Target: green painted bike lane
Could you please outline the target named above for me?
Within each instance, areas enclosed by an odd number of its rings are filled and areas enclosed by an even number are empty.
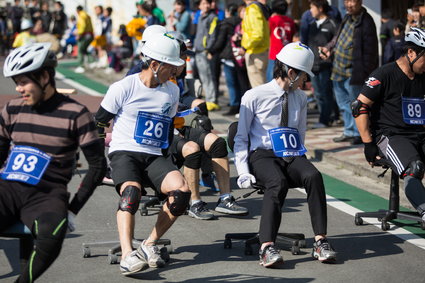
[[[323,174],[326,190],[326,194],[339,200],[353,207],[362,211],[375,211],[381,209],[386,209],[388,206],[388,200],[373,194],[340,180],[327,175]],[[60,63],[57,70],[69,79],[73,80],[85,86],[101,93],[106,93],[108,86],[93,80],[87,77],[83,74],[76,74],[73,70],[78,64],[74,62]],[[398,226],[403,228],[410,232],[415,234],[420,237],[425,238],[425,231],[420,228],[420,226],[411,221],[396,220],[391,222]],[[407,208],[400,206],[400,210],[409,211]],[[353,220],[353,226],[354,224],[354,218]]]

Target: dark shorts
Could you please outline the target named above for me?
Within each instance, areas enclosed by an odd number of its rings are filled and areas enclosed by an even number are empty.
[[[65,185],[56,185],[49,182],[41,181],[37,186],[37,187],[18,182],[8,181],[0,179],[0,231],[5,229],[20,220],[29,228],[32,229],[34,221],[44,214],[49,212],[53,212],[60,215],[65,218],[67,215],[69,196]]]
[[[408,166],[412,161],[420,160],[425,161],[425,135],[415,134],[410,135],[393,135],[387,136],[383,135],[379,137],[377,143],[380,150],[383,155],[390,161],[392,165],[392,169],[395,170],[400,176],[404,173]]]
[[[171,157],[167,157],[138,152],[122,151],[116,151],[108,155],[110,161],[110,165],[112,170],[111,175],[118,193],[119,193],[121,184],[128,181],[138,182],[144,187],[151,187],[159,193],[161,193],[161,185],[167,174],[170,172],[178,169],[175,164],[173,164]]]

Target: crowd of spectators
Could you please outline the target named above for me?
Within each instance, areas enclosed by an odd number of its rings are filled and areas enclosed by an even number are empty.
[[[6,55],[9,49],[34,41],[56,41],[58,57],[78,55],[78,67],[74,71],[82,73],[88,68],[105,68],[105,73],[120,72],[125,66],[126,59],[130,68],[138,58],[137,46],[144,28],[151,25],[162,25],[171,30],[180,32],[191,44],[196,56],[190,60],[191,68],[201,81],[208,109],[212,111],[220,109],[218,99],[221,94],[219,90],[219,80],[223,70],[230,100],[228,111],[223,115],[238,115],[241,98],[247,90],[271,80],[277,52],[290,42],[299,41],[311,48],[315,55],[314,71],[315,77],[310,78],[311,86],[320,115],[313,128],[328,127],[341,122],[340,116],[344,123],[344,132],[335,142],[350,141],[353,145],[361,142],[349,109],[349,102],[357,95],[364,80],[377,65],[392,62],[400,56],[405,32],[411,27],[425,27],[425,6],[423,0],[417,0],[406,12],[406,17],[395,18],[389,9],[384,9],[381,14],[381,28],[377,32],[375,24],[361,0],[345,0],[343,9],[329,5],[327,0],[309,0],[310,8],[303,13],[300,19],[291,17],[291,1],[282,0],[260,1],[249,0],[235,1],[224,7],[215,0],[200,0],[196,1],[178,0],[173,1],[173,9],[167,16],[153,0],[142,0],[135,2],[133,24],[137,18],[138,25],[130,27],[130,23],[121,23],[117,32],[112,29],[112,8],[99,5],[90,9],[96,11],[93,18],[79,5],[74,15],[65,15],[63,3],[56,1],[52,10],[46,1],[15,0],[0,10],[0,55]],[[54,37],[42,37],[47,33]],[[382,50],[378,51],[378,40]]]

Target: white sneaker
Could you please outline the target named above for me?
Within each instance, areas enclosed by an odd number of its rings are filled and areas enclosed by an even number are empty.
[[[86,70],[82,67],[81,66],[77,67],[74,71],[76,73],[84,73],[85,71]]]
[[[93,63],[89,63],[89,68],[92,69],[100,67],[99,66],[98,62],[91,62]]]
[[[146,240],[144,240],[137,250],[140,254],[142,257],[146,258],[148,263],[150,267],[157,268],[165,266],[165,261],[161,258],[161,254],[160,250],[157,245],[153,245],[151,246],[145,245]]]
[[[105,69],[104,72],[106,74],[112,74],[114,71],[114,69],[109,67]]]
[[[123,259],[121,259],[120,264],[120,271],[121,271],[123,275],[128,275],[144,270],[148,268],[148,264],[146,260],[143,256],[140,255],[137,250],[135,250],[130,253]]]

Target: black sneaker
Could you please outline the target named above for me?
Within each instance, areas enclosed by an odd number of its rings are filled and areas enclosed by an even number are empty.
[[[260,261],[260,265],[264,266],[265,267],[274,267],[278,265],[283,264],[283,258],[280,254],[280,251],[272,244],[266,246],[263,250],[260,249],[259,253]]]
[[[247,215],[248,213],[248,209],[237,204],[233,196],[228,196],[224,198],[219,198],[215,211],[222,213],[234,215]]]
[[[201,201],[190,206],[189,212],[188,213],[191,217],[202,220],[209,220],[214,218],[214,216],[206,206],[207,205],[205,202]]]
[[[327,240],[328,239],[320,239],[313,244],[312,256],[322,262],[331,262],[336,261],[336,257],[337,253],[335,252],[330,244]]]
[[[341,136],[333,138],[333,141],[337,143],[340,142],[350,142],[355,138],[352,136],[347,136],[343,134]]]

